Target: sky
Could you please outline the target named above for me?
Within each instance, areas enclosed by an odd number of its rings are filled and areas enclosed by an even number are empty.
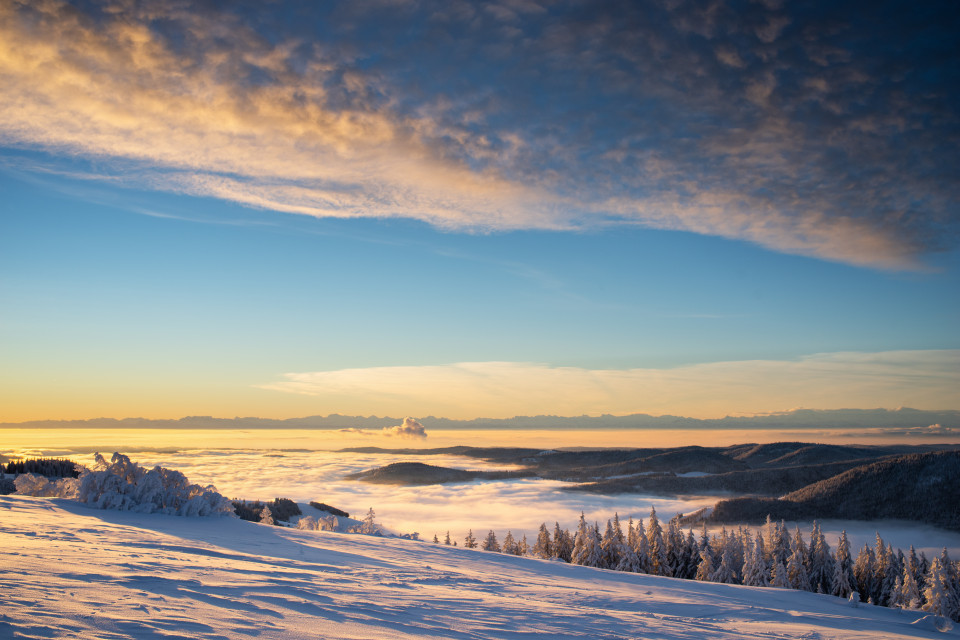
[[[734,2],[480,2],[383,0],[364,2],[43,1],[0,3],[0,397],[0,421],[211,415],[283,418],[330,413],[458,418],[649,413],[711,418],[812,408],[960,409],[960,255],[957,250],[960,149],[960,6],[953,2],[791,3],[774,0]]]

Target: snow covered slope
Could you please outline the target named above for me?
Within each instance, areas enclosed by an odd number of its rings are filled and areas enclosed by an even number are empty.
[[[592,640],[649,640],[798,638],[828,640],[959,637],[956,630],[939,631],[934,620],[921,614],[868,606],[852,607],[840,599],[811,593],[703,583],[621,573],[411,541],[280,528],[224,518],[195,518],[100,511],[62,500],[0,496],[0,638],[248,638],[453,639],[588,638]]]

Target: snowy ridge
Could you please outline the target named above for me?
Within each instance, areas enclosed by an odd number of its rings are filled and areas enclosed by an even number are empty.
[[[149,639],[170,637],[213,638],[431,638],[507,640],[532,637],[651,640],[769,638],[884,640],[958,637],[953,624],[921,613],[863,605],[852,607],[842,599],[805,592],[704,583],[602,570],[406,540],[271,527],[228,518],[188,518],[151,514],[95,510],[75,502],[17,496],[0,497],[0,546],[4,551],[4,587],[0,594],[0,638],[64,637]]]

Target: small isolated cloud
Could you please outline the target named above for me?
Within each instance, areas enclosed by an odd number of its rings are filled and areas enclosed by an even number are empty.
[[[338,432],[367,436],[382,435],[388,437],[416,438],[419,439],[426,438],[427,434],[423,425],[414,418],[406,417],[401,425],[390,427],[386,427],[378,431],[370,429],[356,428],[349,428],[339,429]]]
[[[412,438],[426,438],[427,434],[423,425],[415,419],[410,417],[406,417],[401,425],[396,426],[383,429],[384,435]]]

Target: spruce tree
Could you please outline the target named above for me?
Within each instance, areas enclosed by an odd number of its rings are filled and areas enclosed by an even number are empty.
[[[671,576],[671,569],[667,555],[667,551],[663,537],[663,533],[656,514],[655,508],[651,508],[651,512],[648,524],[647,537],[649,549],[650,567],[650,573],[656,575],[667,576]]]
[[[269,506],[265,505],[260,513],[260,523],[274,526],[275,522],[270,509]]]
[[[509,529],[505,537],[501,549],[502,553],[512,555],[519,555],[519,546],[512,535],[512,533]]]
[[[695,580],[705,582],[710,581],[714,573],[712,552],[711,554],[709,547],[705,547],[701,549],[700,556],[700,561],[695,576]]]
[[[444,544],[448,546],[452,545],[451,541],[450,534],[449,530],[448,530],[445,537]]]
[[[868,546],[863,546],[858,554],[853,567],[853,572],[856,583],[856,589],[860,594],[862,601],[867,601],[873,598],[875,566],[874,565],[875,559],[872,551]]]
[[[533,555],[543,559],[548,559],[554,556],[551,543],[550,536],[545,523],[541,523],[537,539],[533,548]]]
[[[498,542],[494,531],[491,529],[481,545],[481,550],[486,551],[497,552],[502,551]]]
[[[518,555],[525,556],[529,554],[529,546],[527,540],[525,533],[518,545]]]
[[[652,573],[652,565],[649,552],[649,544],[642,519],[638,519],[636,526],[634,551],[636,552],[639,568],[639,572],[648,574]]]
[[[834,571],[834,563],[829,546],[821,530],[819,523],[815,520],[813,524],[813,529],[811,534],[809,575],[811,583],[811,590],[820,593],[830,593],[832,586],[832,575]]]
[[[787,573],[790,584],[793,589],[808,591],[810,590],[810,581],[805,564],[803,562],[801,549],[794,549],[788,560],[787,569]]]
[[[574,564],[583,565],[587,557],[588,547],[590,543],[588,539],[588,528],[583,511],[581,513],[576,534],[575,534],[573,547],[571,555],[571,562]]]
[[[849,549],[849,544],[845,530],[841,534],[836,552],[835,563],[835,570],[832,579],[832,588],[831,593],[836,596],[846,599],[854,588],[856,581],[854,576],[852,562]]]
[[[785,565],[781,561],[776,560],[771,572],[771,586],[777,588],[791,588],[791,586]]]
[[[761,537],[758,535],[749,553],[746,557],[742,570],[743,577],[742,581],[745,586],[764,587],[769,586],[769,581],[766,561],[763,555],[763,546]]]
[[[920,609],[922,602],[921,592],[913,572],[910,567],[908,562],[903,569],[903,573],[900,600],[904,608],[911,609]]]
[[[926,576],[926,585],[923,591],[924,601],[923,609],[934,615],[950,618],[956,617],[957,611],[956,595],[952,590],[948,573],[948,568],[943,565],[939,557],[934,557]]]
[[[477,543],[472,533],[472,529],[469,529],[464,541],[464,546],[470,549],[474,549],[477,547]]]

